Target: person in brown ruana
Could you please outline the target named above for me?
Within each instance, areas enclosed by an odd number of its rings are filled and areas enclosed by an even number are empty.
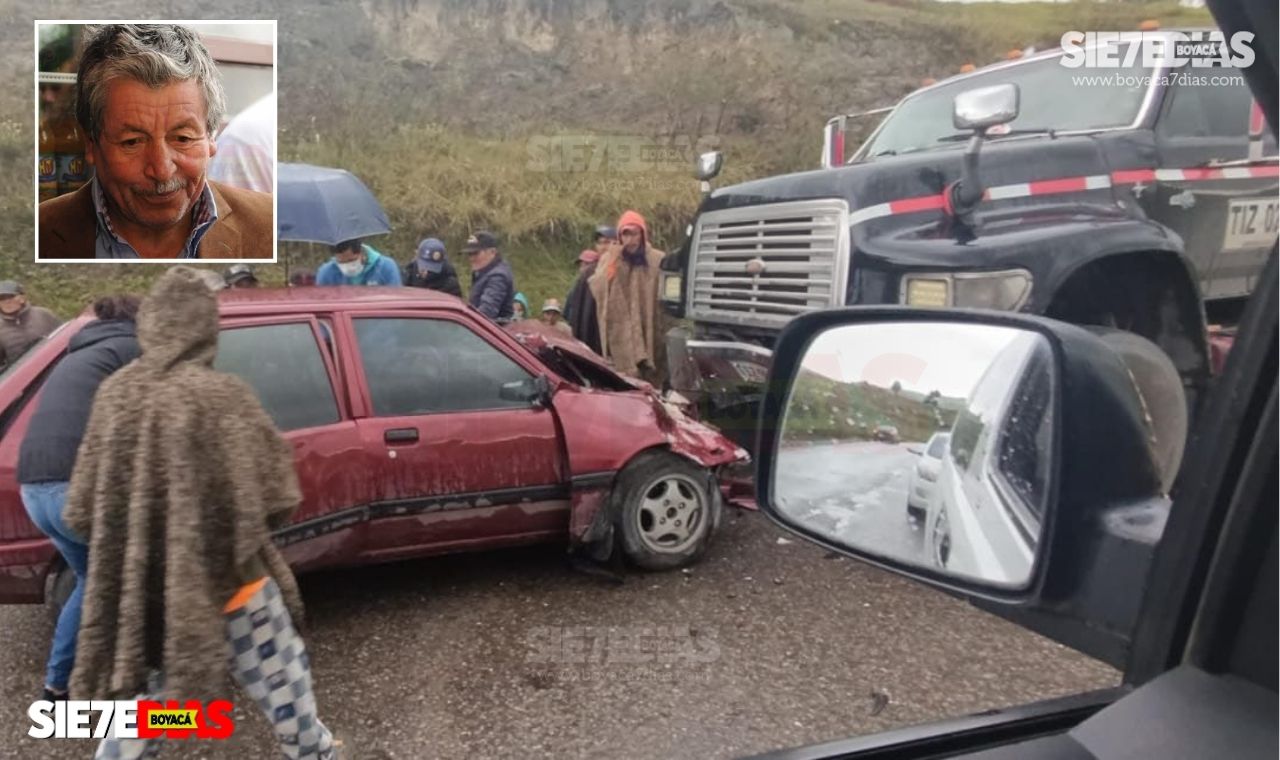
[[[659,264],[666,254],[652,245],[644,217],[634,210],[628,210],[620,217],[617,227],[620,244],[613,246],[602,255],[588,284],[596,303],[602,354],[613,362],[615,369],[620,373],[657,383],[656,338],[658,300]]]
[[[232,677],[268,716],[286,758],[335,759],[333,735],[318,719],[306,649],[295,627],[302,619],[301,599],[291,571],[271,539],[271,531],[285,524],[301,499],[292,453],[249,386],[238,377],[213,370],[219,324],[216,298],[201,271],[175,266],[158,280],[138,310],[136,331],[143,355],[101,383],[71,477],[64,514],[67,527],[88,542],[89,551],[80,630],[70,688],[72,699],[208,700],[222,696],[229,660]],[[108,738],[99,745],[97,758],[135,758],[158,751],[147,740]]]

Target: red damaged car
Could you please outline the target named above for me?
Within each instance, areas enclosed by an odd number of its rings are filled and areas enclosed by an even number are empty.
[[[291,523],[275,536],[296,571],[379,562],[426,555],[544,542],[586,545],[610,534],[633,564],[648,570],[688,565],[701,554],[718,523],[724,497],[717,476],[724,466],[745,460],[747,453],[716,431],[686,417],[645,385],[619,376],[581,344],[523,325],[506,332],[454,297],[417,289],[300,288],[224,291],[220,296],[221,330],[215,367],[246,379],[293,448],[304,498]],[[54,549],[27,518],[15,479],[18,450],[47,372],[64,354],[70,337],[91,318],[83,315],[58,329],[0,375],[0,603],[58,602],[70,579]]]

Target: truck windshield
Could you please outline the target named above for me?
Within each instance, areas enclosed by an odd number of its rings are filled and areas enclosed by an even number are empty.
[[[1126,126],[1135,121],[1150,80],[1151,70],[1141,66],[1141,56],[1137,56],[1134,66],[1103,69],[1068,68],[1060,64],[1061,56],[1054,56],[942,84],[907,98],[887,118],[881,130],[856,156],[857,161],[957,144],[949,140],[957,133],[952,121],[953,97],[967,90],[1004,83],[1016,83],[1020,91],[1019,116],[1008,125],[1012,132],[1084,130]]]

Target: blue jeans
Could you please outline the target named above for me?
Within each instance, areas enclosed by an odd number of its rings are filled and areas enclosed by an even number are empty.
[[[21,497],[29,516],[39,530],[48,536],[75,576],[75,586],[60,613],[56,626],[46,674],[46,687],[62,692],[67,689],[74,662],[77,638],[80,625],[83,590],[87,568],[87,545],[67,528],[62,517],[69,483],[65,482],[48,482],[35,484],[21,484],[20,489]]]

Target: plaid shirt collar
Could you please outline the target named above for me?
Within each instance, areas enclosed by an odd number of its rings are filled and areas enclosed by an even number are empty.
[[[110,219],[103,191],[96,176],[92,180],[92,196],[97,222],[95,258],[134,259],[141,258],[137,251],[115,231]],[[209,183],[205,181],[203,190],[196,202],[192,214],[194,222],[191,233],[179,254],[175,258],[191,259],[199,258],[199,246],[204,236],[212,225],[218,218],[216,203]]]

